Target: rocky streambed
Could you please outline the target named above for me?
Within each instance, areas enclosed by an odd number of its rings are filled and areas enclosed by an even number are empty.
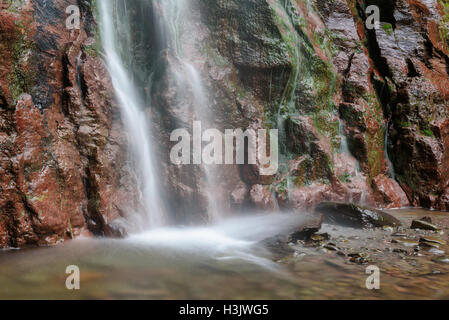
[[[325,219],[297,220],[297,215],[275,214],[260,216],[241,217],[207,228],[172,228],[157,230],[120,240],[108,239],[81,238],[58,246],[30,249],[0,251],[0,298],[107,299],[111,298],[128,299],[423,299],[449,299],[449,264],[446,256],[449,252],[448,240],[449,220],[447,213],[417,209],[386,211],[402,224],[395,227],[356,228],[330,223]],[[67,265],[78,265],[81,273],[81,290],[69,291],[65,287]],[[370,290],[366,289],[367,269],[370,265],[378,267],[380,274],[380,290]],[[423,225],[434,224],[437,230],[411,229],[412,221],[424,221]],[[290,228],[294,225],[302,225],[295,231]]]
[[[288,244],[290,253],[276,261],[284,266],[296,277],[300,279],[302,288],[301,298],[363,299],[367,298],[380,299],[447,299],[449,295],[449,268],[448,247],[449,217],[447,213],[416,209],[397,210],[383,211],[383,217],[376,220],[382,225],[356,228],[345,226],[345,219],[340,211],[339,223],[325,218],[325,222],[318,231],[301,240],[293,239]],[[380,290],[367,290],[366,280],[372,273],[367,271],[372,265],[380,269]],[[401,223],[395,226],[385,224],[384,220],[388,218],[388,213],[392,216],[391,224]],[[346,222],[354,226],[354,219],[347,218]],[[359,216],[359,222],[363,221],[364,216]]]

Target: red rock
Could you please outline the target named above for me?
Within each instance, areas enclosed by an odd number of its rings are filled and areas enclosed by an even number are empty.
[[[134,207],[136,193],[132,183],[122,184],[129,172],[126,168],[126,141],[120,119],[111,115],[118,113],[108,73],[99,56],[92,56],[86,51],[87,46],[95,45],[95,39],[89,37],[87,29],[94,27],[94,20],[89,20],[89,12],[83,12],[83,21],[81,30],[72,31],[54,26],[65,25],[67,3],[55,1],[45,7],[39,1],[28,1],[14,11],[0,10],[1,53],[0,70],[0,210],[0,247],[51,244],[92,232],[96,234],[106,235],[113,229],[107,226],[129,208]],[[11,83],[12,74],[22,74],[23,82]],[[19,41],[24,48],[19,52],[15,51]]]
[[[372,184],[376,201],[376,202],[380,208],[388,208],[388,209],[405,207],[411,205],[405,193],[399,185],[395,180],[389,178],[382,174],[378,176],[373,180]]]
[[[248,194],[249,192],[248,187],[245,183],[241,183],[232,191],[231,196],[231,204],[236,210],[241,209],[247,199]]]
[[[256,209],[266,211],[273,211],[275,210],[277,206],[276,201],[268,186],[258,185],[253,185],[250,191],[250,197],[251,201],[255,207]]]

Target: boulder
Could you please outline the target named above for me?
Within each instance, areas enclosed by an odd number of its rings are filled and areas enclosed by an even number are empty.
[[[405,207],[411,205],[405,193],[396,181],[382,174],[373,179],[372,186],[376,202],[381,207],[388,208],[388,209]]]
[[[391,226],[396,227],[401,225],[400,221],[386,212],[350,203],[328,202],[324,202],[316,207],[315,212],[324,215],[324,222],[345,226],[357,228],[373,228],[387,226]]]
[[[417,229],[426,230],[437,231],[438,229],[438,227],[430,222],[422,219],[420,220],[413,220],[411,225],[411,229]]]

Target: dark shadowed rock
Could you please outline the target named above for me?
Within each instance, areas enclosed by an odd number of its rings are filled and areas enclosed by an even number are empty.
[[[329,202],[324,202],[317,206],[315,210],[316,213],[323,214],[324,218],[324,222],[357,228],[371,228],[387,226],[391,226],[395,227],[401,225],[400,221],[394,217],[382,211],[349,203]]]
[[[273,260],[278,260],[290,255],[295,251],[288,245],[288,237],[285,235],[277,235],[272,237],[265,239],[260,242],[261,246],[266,249],[272,254]]]
[[[266,238],[259,243],[272,254],[274,260],[278,260],[289,255],[295,251],[289,246],[289,243],[295,243],[300,240],[301,241],[306,241],[310,240],[311,236],[313,235],[321,229],[322,219],[322,215],[310,215],[301,223],[299,225],[293,226],[287,232],[273,236],[274,237]]]
[[[412,222],[411,229],[417,229],[426,230],[437,231],[438,229],[439,228],[435,225],[427,221],[423,220],[415,220],[413,221]]]
[[[299,227],[297,227],[294,231],[290,233],[289,238],[289,242],[306,241],[310,240],[312,236],[320,230],[323,220],[323,216],[321,215],[316,215],[310,217],[307,222]]]

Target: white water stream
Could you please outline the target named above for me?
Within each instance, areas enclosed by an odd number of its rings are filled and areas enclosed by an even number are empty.
[[[142,105],[143,98],[139,96],[139,92],[133,80],[133,75],[124,61],[127,57],[132,55],[132,29],[128,20],[126,2],[121,4],[120,10],[116,9],[120,2],[116,0],[99,0],[102,42],[106,55],[106,60],[118,100],[120,104],[124,122],[129,138],[131,157],[136,161],[135,171],[139,181],[140,198],[145,211],[137,213],[144,219],[143,228],[156,227],[164,225],[164,206],[161,200],[161,189],[156,175],[157,169],[155,165],[154,148],[155,141],[152,141],[150,121],[144,111],[147,106]],[[153,19],[155,27],[154,41],[159,51],[159,55],[168,55],[170,62],[167,71],[174,76],[176,83],[171,90],[175,90],[181,98],[191,102],[194,120],[201,121],[203,128],[213,125],[207,110],[209,104],[207,91],[202,82],[200,73],[196,68],[194,58],[189,56],[183,48],[181,39],[187,17],[186,13],[192,1],[180,0],[152,0],[153,12],[147,19]],[[213,190],[216,183],[216,174],[209,166],[202,166],[203,178],[202,185],[208,198],[208,215],[210,221],[217,221],[220,216]],[[152,83],[144,84],[151,88]],[[186,96],[191,95],[191,100]]]

